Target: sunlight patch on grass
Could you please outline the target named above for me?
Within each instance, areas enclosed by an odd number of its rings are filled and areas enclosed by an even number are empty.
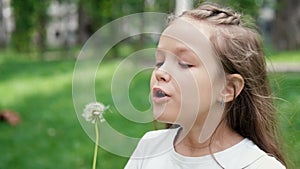
[[[15,102],[20,102],[27,97],[31,95],[36,94],[49,95],[57,90],[61,90],[64,86],[70,83],[72,77],[70,73],[66,74],[64,74],[56,75],[52,77],[32,77],[30,76],[18,78],[14,78],[7,80],[4,82],[0,83],[0,98],[2,98],[2,102],[1,100],[2,105],[9,105],[17,103]]]

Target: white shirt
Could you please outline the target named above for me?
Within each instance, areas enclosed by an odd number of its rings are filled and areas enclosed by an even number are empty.
[[[169,129],[152,131],[145,134],[140,141],[136,149],[124,169],[217,169],[221,168],[213,158],[212,155],[208,155],[199,157],[188,157],[178,154],[174,149],[173,142],[178,132],[178,128],[176,129]],[[240,169],[244,168],[249,169],[285,169],[285,167],[277,160],[273,157],[269,156],[257,146],[250,140],[246,138],[234,146],[220,152],[214,153],[214,155],[219,164],[220,164],[226,169]]]

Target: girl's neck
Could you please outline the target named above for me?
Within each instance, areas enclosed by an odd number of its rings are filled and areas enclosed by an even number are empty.
[[[199,156],[210,155],[208,154],[219,152],[231,147],[236,144],[243,140],[243,137],[236,132],[229,128],[225,122],[222,122],[218,127],[212,137],[202,143],[199,142],[199,138],[201,129],[201,126],[195,126],[188,131],[187,131],[183,128],[180,130],[176,139],[174,142],[174,147],[176,152],[185,156],[197,157]]]

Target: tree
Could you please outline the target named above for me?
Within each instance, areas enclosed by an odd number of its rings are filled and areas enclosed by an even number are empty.
[[[11,3],[13,9],[15,22],[15,29],[12,34],[12,46],[18,51],[30,51],[32,47],[31,38],[32,38],[32,34],[34,30],[34,5],[33,7],[34,0],[29,0],[25,1],[21,0],[12,0]]]
[[[125,1],[119,0],[112,1],[100,0],[90,0],[86,1],[82,0],[78,0],[79,24],[78,34],[79,34],[78,38],[78,42],[81,43],[85,42],[89,36],[90,36],[100,28],[104,25],[114,20],[119,18],[130,14],[143,12],[148,11],[167,12],[169,13],[174,9],[169,7],[172,2],[168,1],[150,0],[129,0]],[[131,45],[139,49],[143,45],[145,41],[144,36],[139,36],[139,42],[133,45]],[[119,56],[117,48],[111,49],[111,54],[115,57]],[[117,28],[112,27],[110,31],[111,36],[115,36],[115,33],[118,32]],[[141,26],[140,29],[144,29]],[[140,20],[143,22],[143,19]]]
[[[36,33],[36,45],[37,49],[40,54],[45,51],[46,47],[46,26],[48,22],[49,18],[47,12],[49,5],[49,0],[39,0],[34,2],[36,3],[32,4],[34,5],[33,24],[35,29],[34,29]]]
[[[2,0],[0,0],[0,48],[2,48],[6,47],[7,43],[7,32],[6,28],[5,19],[3,15],[3,9],[4,5]]]
[[[14,16],[15,22],[15,29],[12,35],[12,45],[17,51],[26,52],[31,51],[35,49],[33,43],[33,34],[36,33],[35,42],[36,48],[39,52],[43,52],[45,50],[46,46],[45,42],[46,38],[46,26],[48,19],[47,11],[49,4],[49,0],[30,0],[24,1],[16,0],[12,0],[11,4],[13,9]]]
[[[273,43],[278,50],[292,50],[299,49],[300,47],[300,12],[299,14],[300,8],[300,1],[298,0],[278,0],[277,5],[275,21],[274,20],[273,29],[271,30],[273,41]]]
[[[175,13],[175,15],[179,15],[183,12],[187,10],[190,10],[191,9],[193,5],[191,0],[176,0]]]
[[[92,25],[91,17],[87,15],[87,10],[84,5],[85,2],[83,0],[79,0],[78,3],[78,22],[78,28],[77,32],[78,32],[77,42],[78,44],[82,44],[93,34]]]

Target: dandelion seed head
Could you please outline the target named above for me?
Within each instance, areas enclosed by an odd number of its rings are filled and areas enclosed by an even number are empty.
[[[104,104],[97,102],[92,102],[94,103],[90,103],[86,105],[83,111],[83,112],[82,116],[84,117],[86,121],[93,123],[97,122],[96,121],[96,120],[100,120],[100,122],[104,122],[105,120],[103,116],[103,112],[104,114],[105,112],[109,107],[110,106],[105,106]]]

